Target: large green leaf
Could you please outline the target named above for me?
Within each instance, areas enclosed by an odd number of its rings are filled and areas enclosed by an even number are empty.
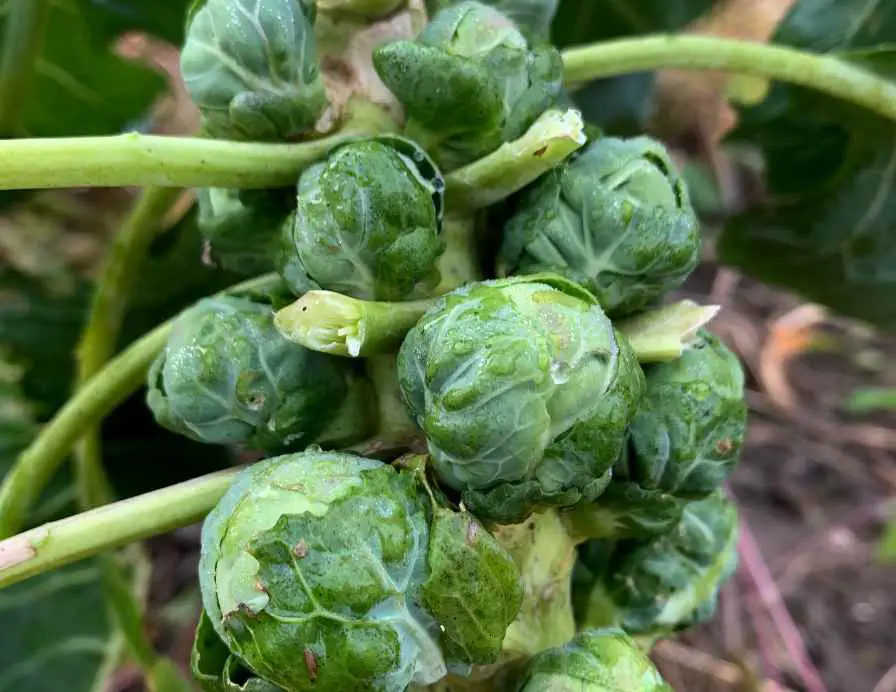
[[[146,112],[165,84],[164,76],[148,68],[113,55],[111,46],[116,34],[103,32],[102,24],[95,21],[96,11],[86,12],[76,0],[56,0],[50,4],[42,50],[37,59],[33,81],[24,106],[24,134],[35,137],[90,135],[116,133],[130,126]]]
[[[741,123],[730,139],[758,145],[765,157],[768,197],[762,204],[732,219],[727,225],[718,248],[722,259],[759,279],[791,289],[846,315],[891,327],[896,320],[896,123],[828,96],[786,84],[774,84],[763,103],[741,111]],[[774,40],[808,50],[830,52],[891,79],[896,73],[896,4],[863,0],[800,0],[780,26]]]
[[[73,565],[0,590],[0,612],[3,618],[4,644],[0,649],[0,692],[15,692],[22,689],[31,692],[56,692],[63,690],[83,692],[100,689],[109,674],[108,661],[115,661],[119,647],[107,614],[101,584],[101,572],[96,562],[91,560]]]
[[[710,10],[716,0],[562,0],[552,27],[552,41],[560,47],[579,45],[639,34],[676,31]],[[597,124],[607,133],[622,136],[631,136],[642,132],[652,107],[654,74],[650,72],[597,80],[573,93],[573,100],[588,121]]]

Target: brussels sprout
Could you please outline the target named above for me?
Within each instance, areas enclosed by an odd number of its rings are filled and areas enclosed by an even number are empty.
[[[409,333],[399,350],[399,383],[410,414],[424,432],[438,474],[444,483],[462,492],[463,501],[476,515],[503,523],[519,523],[533,511],[550,506],[570,506],[593,499],[608,485],[610,468],[618,457],[643,388],[643,373],[629,344],[615,329],[588,292],[562,278],[546,275],[469,284],[439,298]]]
[[[496,9],[477,2],[461,2],[437,13],[415,41],[397,41],[382,45],[374,51],[374,65],[380,77],[405,108],[408,118],[408,133],[425,147],[446,170],[459,167],[495,150],[503,143],[520,137],[537,118],[552,105],[561,88],[562,62],[556,49],[546,44],[531,47],[510,19]]]
[[[293,219],[284,226],[282,248],[279,258],[279,272],[297,294],[321,288],[365,299],[394,300],[408,296],[422,284],[435,286],[438,282],[437,260],[445,248],[441,233],[444,181],[439,171],[422,149],[409,140],[394,136],[380,136],[346,144],[333,150],[327,160],[305,170],[298,183],[298,205]]]
[[[181,52],[180,66],[186,89],[200,110],[204,131],[211,136],[226,139],[268,141],[293,139],[311,129],[327,106],[327,97],[320,71],[313,32],[314,4],[311,0],[195,0],[189,16],[186,38]]]
[[[524,35],[531,41],[546,41],[549,37],[551,25],[559,4],[559,0],[482,0],[483,4],[493,7],[512,20]],[[458,4],[464,0],[427,0],[427,7],[430,14],[434,14],[440,10]]]
[[[211,188],[202,188],[197,191],[198,213],[198,226],[211,248],[213,258],[224,268],[240,275],[253,276],[273,271],[283,225],[295,205],[294,189],[250,190]]]
[[[272,450],[304,446],[317,439],[350,444],[368,435],[374,421],[370,420],[367,383],[356,377],[348,362],[308,350],[281,337],[274,326],[272,306],[237,296],[205,298],[177,317],[165,348],[149,370],[147,402],[160,425],[201,442],[220,444],[243,443],[251,447]]]
[[[420,473],[356,456],[312,450],[265,460],[242,471],[203,524],[200,579],[203,607],[217,634],[233,654],[262,679],[290,691],[345,692],[374,690],[402,692],[411,684],[426,685],[443,678],[451,662],[493,661],[504,630],[515,616],[521,597],[520,577],[511,558],[473,518],[435,507],[419,481]],[[454,597],[464,581],[461,601]]]
[[[616,628],[586,629],[564,646],[544,651],[534,657],[519,687],[517,692],[673,692],[649,658],[623,630]]]
[[[647,137],[620,139],[610,137],[596,140],[571,158],[569,163],[548,173],[521,195],[514,213],[505,225],[503,241],[498,260],[499,276],[554,270],[590,289],[598,298],[601,305],[611,317],[635,313],[683,283],[698,263],[701,241],[699,225],[685,186],[663,145]]]
[[[744,375],[739,359],[714,335],[703,329],[679,359],[646,367],[646,388],[644,398],[631,426],[629,443],[619,462],[613,468],[612,480],[603,494],[590,506],[578,508],[564,517],[572,533],[587,538],[614,538],[647,537],[665,532],[677,523],[687,501],[707,497],[726,480],[738,461],[746,430],[747,408],[744,398]]]
[[[619,626],[635,636],[662,637],[712,616],[719,587],[733,574],[737,564],[738,513],[735,507],[720,489],[707,498],[686,504],[681,520],[669,533],[650,540],[590,541],[580,547],[580,560],[592,579],[577,578],[575,598],[578,622],[585,627]]]

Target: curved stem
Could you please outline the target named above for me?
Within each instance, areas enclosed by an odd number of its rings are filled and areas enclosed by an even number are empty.
[[[135,279],[149,246],[161,226],[164,217],[180,196],[182,189],[154,187],[143,190],[140,199],[114,239],[96,288],[78,352],[78,387],[83,386],[114,354],[126,308]],[[75,466],[78,497],[81,508],[86,509],[108,502],[110,498],[107,479],[103,470],[100,431],[98,426],[90,426],[76,449]]]
[[[566,83],[577,83],[610,76],[667,68],[710,70],[748,74],[788,82],[820,91],[835,97],[855,103],[892,120],[896,120],[896,85],[867,70],[832,56],[815,54],[788,47],[713,37],[658,35],[604,42],[563,51]]]
[[[0,136],[15,136],[21,134],[23,114],[29,88],[33,77],[35,65],[42,45],[48,12],[48,0],[10,0],[7,4],[6,26],[3,37],[2,57],[0,57]]]
[[[87,429],[99,422],[117,406],[144,385],[147,371],[166,343],[173,322],[173,318],[137,340],[109,362],[67,401],[28,448],[24,450],[11,470],[6,474],[0,487],[0,537],[10,536],[21,529],[28,511],[71,450]],[[281,279],[275,275],[266,275],[233,286],[225,291],[230,293],[254,290],[277,284]]]
[[[218,501],[227,489],[233,477],[241,469],[229,469],[149,493],[117,502],[35,528],[0,542],[0,589],[28,578],[102,552],[191,524],[201,519]]]

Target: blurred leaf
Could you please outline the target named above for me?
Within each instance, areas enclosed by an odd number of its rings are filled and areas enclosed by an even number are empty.
[[[873,387],[858,389],[852,392],[844,403],[844,408],[848,413],[859,414],[881,411],[896,411],[896,388],[882,388]]]
[[[583,44],[628,35],[673,31],[683,27],[709,11],[713,6],[716,0],[562,0],[552,27],[552,41],[560,47]]]
[[[819,93],[785,84],[775,84],[762,104],[742,110],[740,125],[730,138],[758,146],[765,156],[768,200],[729,221],[718,248],[722,259],[759,279],[794,290],[845,315],[888,326],[896,325],[896,195],[896,124],[857,107]],[[896,51],[891,44],[896,42],[896,5],[853,0],[832,3],[827,0],[800,0],[778,29],[774,40],[804,49],[831,51],[891,79],[896,73]]]
[[[677,31],[713,8],[714,0],[562,0],[552,27],[552,41],[560,47],[579,45],[627,36],[651,33]],[[620,136],[633,136],[642,132],[651,111],[654,82],[654,73],[641,73],[597,80],[572,93],[575,104],[581,109],[586,120],[598,125],[608,134]]]
[[[887,564],[896,564],[896,508],[892,513],[892,518],[886,528],[885,533],[878,547],[878,559]]]
[[[83,11],[75,0],[56,0],[50,6],[43,46],[35,67],[35,74],[24,110],[24,134],[36,137],[91,135],[115,133],[125,129],[147,111],[167,82],[162,75],[148,68],[116,56],[110,51],[116,34]]]
[[[30,692],[89,692],[103,687],[120,653],[120,645],[108,618],[101,585],[101,572],[94,560],[81,562],[0,590],[0,608],[4,615],[4,644],[0,649],[0,692],[23,690]]]
[[[90,14],[93,23],[103,34],[116,35],[129,31],[139,31],[147,33],[178,46],[183,42],[187,7],[192,3],[188,0],[82,0]]]

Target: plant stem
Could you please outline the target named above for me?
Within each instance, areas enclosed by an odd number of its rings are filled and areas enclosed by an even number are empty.
[[[16,136],[21,133],[24,109],[36,62],[42,46],[48,14],[49,4],[48,0],[9,0],[6,5],[7,9],[6,25],[3,37],[2,57],[0,57],[0,136]]]
[[[788,82],[820,91],[835,97],[855,103],[892,120],[896,120],[896,85],[863,68],[851,64],[832,55],[819,55],[788,47],[746,41],[700,36],[655,35],[597,43],[564,51],[565,81],[570,84],[624,74],[668,68],[721,71],[748,74]]]
[[[543,114],[521,138],[506,143],[490,154],[449,174],[446,179],[449,207],[456,211],[460,205],[471,210],[488,206],[508,197],[556,166],[585,143],[584,125],[581,114],[575,110],[562,111],[552,110]]]
[[[99,553],[194,523],[202,518],[218,501],[239,469],[229,469],[149,493],[117,502],[35,528],[0,542],[0,589],[33,576]]]
[[[113,241],[94,294],[90,311],[78,351],[78,387],[83,386],[114,354],[122,322],[134,282],[149,246],[161,226],[164,216],[180,197],[182,189],[154,187],[143,190],[139,200]],[[110,501],[110,494],[102,463],[101,438],[98,426],[90,426],[76,449],[75,471],[79,502],[82,509],[87,509]]]
[[[101,420],[143,385],[149,367],[164,347],[173,324],[172,318],[137,340],[109,362],[77,391],[56,414],[27,449],[23,451],[0,485],[0,538],[11,536],[20,530],[31,507],[50,479],[87,429]],[[279,275],[267,275],[235,285],[224,293],[247,292],[280,283]]]
[[[329,150],[351,138],[342,134],[300,144],[272,144],[237,142],[210,139],[148,135],[129,133],[115,136],[27,139],[0,142],[0,189],[141,186],[266,188],[287,186],[295,183],[302,170],[326,155]]]

